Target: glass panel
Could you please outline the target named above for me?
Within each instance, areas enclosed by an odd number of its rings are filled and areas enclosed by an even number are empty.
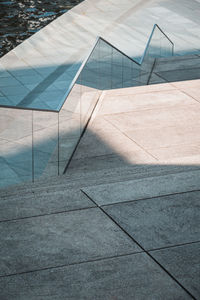
[[[131,59],[108,43],[100,38],[99,43],[99,60],[100,64],[99,73],[100,81],[101,83],[99,87],[102,90],[109,89],[113,89],[126,87],[130,87],[135,85],[139,85],[140,75],[140,66]]]
[[[75,83],[62,108],[59,114],[59,172],[61,175],[64,171],[78,142],[83,130],[86,125],[97,102],[100,93],[98,88],[102,85],[99,74],[99,68],[103,66],[100,65],[99,56],[99,43],[97,45],[87,61]]]
[[[146,53],[142,68],[140,65],[105,41],[100,38],[90,55],[66,100],[59,114],[59,173],[62,174],[75,148],[83,130],[87,123],[100,95],[100,90],[114,89],[119,88],[135,86],[143,84],[147,84],[151,69],[156,55],[156,57],[162,56],[160,47],[161,41],[160,37],[164,35],[156,27],[152,38]]]
[[[112,87],[112,61],[113,49],[110,45],[106,43],[102,40],[100,39],[98,44],[97,46],[99,54],[99,79],[100,77],[99,84],[99,89],[104,90],[111,89]],[[96,50],[93,51],[96,52]]]
[[[80,110],[81,92],[81,88],[80,83],[75,83],[60,112],[59,113],[59,174],[63,173],[68,162],[73,152],[80,137],[81,133],[81,117]]]
[[[1,108],[0,111],[0,187],[4,187],[13,184],[22,183],[20,182],[32,180],[32,110],[24,110],[8,108]]]
[[[172,56],[173,54],[173,48],[172,44],[163,33],[157,26],[154,26],[153,33],[147,49],[146,50],[145,54],[141,63],[140,79],[140,83],[143,84],[147,84],[151,73],[152,68],[156,58],[167,57]]]
[[[41,177],[55,176],[58,175],[58,113],[54,112],[42,111],[33,111],[33,148],[34,170],[34,179]]]

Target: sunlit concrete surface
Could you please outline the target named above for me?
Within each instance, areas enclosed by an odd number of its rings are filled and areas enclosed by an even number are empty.
[[[43,299],[100,299],[104,300],[117,299],[156,299],[200,299],[200,263],[199,259],[200,241],[199,213],[200,209],[200,125],[199,121],[200,105],[200,98],[197,92],[200,80],[157,84],[146,86],[104,91],[65,175],[37,181],[33,184],[25,184],[0,190],[0,230],[1,234],[0,291],[2,299],[10,300]]]
[[[179,55],[198,52],[199,50],[199,37],[200,35],[199,24],[200,2],[193,0],[150,0],[146,1],[142,0],[86,0],[54,21],[0,59],[0,104],[24,107],[34,107],[52,109],[58,109],[60,104],[65,99],[65,95],[68,88],[81,63],[94,43],[97,36],[101,36],[132,57],[137,59],[141,57],[152,29],[154,23],[158,23],[161,27],[169,36],[175,44],[175,53]]]
[[[198,89],[200,84],[200,80],[193,80],[191,81],[166,83],[147,86],[104,91],[102,94],[96,110],[96,115],[91,122],[87,132],[82,139],[71,163],[70,168],[74,167],[74,171],[77,172],[79,168],[90,168],[95,169],[95,163],[104,155],[105,169],[111,155],[118,154],[129,164],[140,164],[141,162],[149,164],[169,164],[173,163],[183,165],[200,165],[200,123],[199,119],[200,109],[200,97],[197,93],[194,95],[195,88]],[[91,158],[91,165],[89,162]]]

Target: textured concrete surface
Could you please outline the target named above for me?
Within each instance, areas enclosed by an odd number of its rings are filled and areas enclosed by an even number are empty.
[[[198,222],[200,206],[199,202],[200,196],[200,192],[193,192],[189,193],[184,193],[168,196],[130,202],[128,203],[122,203],[111,206],[103,207],[108,214],[119,224],[141,245],[147,250],[171,246],[179,244],[189,243],[200,240],[200,230]]]
[[[49,191],[45,189],[45,190],[36,191],[27,193],[25,195],[21,194],[16,198],[15,196],[5,197],[2,196],[0,204],[0,221],[24,218],[34,216],[64,212],[72,210],[94,207],[94,203],[89,200],[83,193],[77,189],[71,190],[64,187],[59,190],[53,190]]]
[[[200,171],[189,171],[176,174],[165,175],[153,177],[134,180],[124,181],[116,183],[105,184],[89,187],[83,188],[83,192],[84,190],[88,196],[95,200],[96,203],[101,206],[102,205],[120,202],[134,200],[156,197],[164,195],[178,193],[195,190],[199,190],[200,175]]]
[[[37,299],[49,299],[53,300],[66,299],[84,299],[99,300],[104,299],[108,300],[113,299],[126,300],[139,299],[137,300],[148,299],[154,299],[159,300],[162,298],[169,300],[174,299],[191,299],[160,267],[145,254],[144,253],[109,259],[70,266],[61,268],[57,268],[50,270],[24,274],[16,276],[4,278],[0,278],[0,288],[2,299],[9,299],[25,300],[28,298],[32,300]],[[146,274],[151,274],[147,281]]]
[[[200,250],[200,243],[198,242],[193,244],[185,245],[168,249],[154,251],[150,254],[160,263],[180,281],[183,285],[187,287],[190,291],[197,299],[199,298],[200,290],[199,280],[200,276],[200,258],[199,254]]]
[[[200,142],[199,133],[199,102],[183,90],[187,87],[198,89],[199,80],[179,82],[116,90],[104,92],[65,176],[39,181],[34,184],[15,187],[0,192],[1,271],[0,280],[2,299],[53,299],[100,299],[198,299],[200,295],[198,286],[199,236],[199,176],[200,172],[199,149]],[[155,142],[151,150],[144,142],[151,133]],[[157,127],[168,142],[167,146],[163,147],[162,139],[156,132]],[[186,136],[189,127],[195,139],[189,140]],[[129,130],[143,142],[138,142],[129,136]],[[141,130],[145,130],[145,136],[140,135]],[[179,140],[176,129],[180,131]],[[120,103],[124,98],[124,106]],[[167,128],[173,128],[168,133]],[[2,145],[6,143],[2,138]]]
[[[5,222],[0,223],[1,231],[1,271],[0,275],[6,275],[59,266],[107,257],[117,256],[123,254],[141,252],[141,249],[135,244],[106,216],[96,208],[93,208],[85,210],[81,210],[59,214],[47,215],[42,217],[30,218],[21,220]],[[9,256],[6,254],[9,248]]]

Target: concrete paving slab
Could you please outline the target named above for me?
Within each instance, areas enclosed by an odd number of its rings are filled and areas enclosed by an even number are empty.
[[[200,273],[200,243],[196,243],[192,244],[155,251],[151,251],[151,255],[175,277],[197,300],[200,296],[200,287],[199,283]]]
[[[151,150],[151,154],[155,157],[161,161],[169,161],[169,162],[173,159],[182,159],[182,163],[183,165],[186,164],[185,158],[186,159],[190,157],[196,157],[199,155],[200,151],[200,143],[195,144],[179,145],[171,147],[161,148]],[[199,162],[200,164],[200,160],[199,158]]]
[[[138,150],[127,152],[123,152],[119,154],[111,154],[96,156],[85,157],[80,159],[72,159],[72,160],[68,169],[68,172],[76,174],[83,172],[94,172],[109,170],[113,169],[113,172],[114,172],[114,169],[120,168],[125,170],[126,166],[128,169],[128,167],[133,169],[144,163],[149,164],[156,164],[157,160],[153,157],[141,149],[141,151],[136,151]],[[116,178],[115,177],[114,173],[113,174],[113,178]]]
[[[47,298],[50,300],[70,299],[105,300],[115,299],[122,300],[130,300],[135,299],[139,300],[146,299],[159,300],[163,298],[167,300],[176,299],[191,299],[189,295],[174,281],[152,260],[144,253],[127,256],[86,263],[60,268],[24,274],[2,278],[0,278],[0,291],[3,299],[12,300],[16,299],[24,300],[28,299],[32,300],[36,299],[41,300]],[[147,280],[146,274],[151,274]]]
[[[106,92],[102,98],[101,106],[98,112],[99,115],[106,114],[111,114],[122,113],[131,111],[135,111],[148,109],[165,108],[172,106],[174,110],[175,105],[185,105],[196,104],[196,101],[189,96],[179,91],[175,90],[167,91],[160,89],[160,91],[151,92],[151,89],[149,92],[137,94],[137,91],[135,94],[135,88],[132,89],[132,94],[129,95],[124,93],[124,95],[115,95],[115,93],[111,94]],[[121,118],[123,117],[121,114]]]
[[[0,206],[0,221],[16,219],[24,218],[34,216],[56,213],[85,208],[91,207],[95,206],[93,202],[88,199],[81,191],[77,190],[72,190],[66,189],[63,187],[59,190],[53,191],[43,190],[26,193],[26,195],[10,196],[1,197]]]
[[[102,92],[104,93],[103,95],[114,97],[112,96],[118,96],[122,95],[126,96],[136,94],[144,94],[154,92],[167,91],[175,90],[177,88],[171,83],[163,83],[165,84],[153,85],[149,85],[134,87],[134,93],[132,87],[127,88],[115,89]]]
[[[176,193],[180,193],[199,189],[200,175],[200,171],[191,171],[154,177],[139,179],[135,180],[123,181],[123,177],[121,182],[106,184],[92,186],[83,188],[86,193],[90,197],[99,205],[103,205],[133,200],[136,200],[149,198]],[[164,167],[167,169],[167,166]]]
[[[200,192],[191,192],[182,194],[172,195],[164,197],[124,203],[103,207],[104,210],[138,242],[142,246],[147,250],[153,249],[186,243],[194,242],[200,240],[200,226],[199,222],[200,212],[200,206],[199,202],[200,196]]]
[[[199,130],[199,125],[194,125],[188,128],[188,125],[182,124],[181,126],[179,125],[166,127],[154,128],[150,128],[147,132],[147,127],[145,128],[130,131],[126,131],[126,135],[139,145],[147,150],[151,153],[151,149],[181,145],[186,145],[199,143],[200,139]]]
[[[99,171],[91,172],[84,172],[84,177],[82,172],[73,173],[68,172],[63,176],[54,176],[50,178],[37,180],[33,183],[24,183],[20,185],[5,188],[1,189],[0,194],[2,196],[7,195],[15,195],[19,193],[25,193],[31,189],[49,189],[49,186],[56,190],[60,190],[62,188],[79,188],[88,186],[92,186],[107,183],[120,182],[122,177],[126,181],[136,179],[147,178],[147,177],[164,175],[199,170],[199,166],[189,165],[178,165],[164,164],[160,165],[156,164],[141,164],[132,166],[125,167],[121,167],[114,169],[104,169]]]
[[[124,133],[128,131],[136,132],[137,137],[137,129],[146,129],[147,133],[154,128],[158,130],[160,128],[164,128],[175,127],[179,128],[183,127],[183,132],[186,127],[198,127],[199,123],[199,119],[200,107],[199,103],[191,101],[191,104],[172,106],[171,105],[162,107],[158,107],[150,104],[146,109],[142,110],[138,110],[125,113],[113,114],[103,117],[107,120],[113,125]],[[186,115],[186,109],[188,113]]]
[[[191,88],[191,87],[189,88],[185,87],[181,87],[181,90],[191,97],[195,100],[199,102],[200,102],[199,89],[199,87],[195,87]]]
[[[200,156],[199,154],[197,155],[192,155],[183,157],[173,158],[174,159],[166,160],[162,161],[163,164],[170,164],[168,163],[173,164],[171,163],[178,165],[183,165],[183,163],[186,167],[188,165],[193,166],[191,165],[199,166],[200,164]]]
[[[171,83],[172,86],[177,88],[181,90],[183,89],[181,88],[198,88],[200,85],[200,79],[195,79],[197,80],[193,80],[183,81],[184,82],[179,81]]]
[[[21,220],[5,222],[0,223],[1,235],[1,247],[0,251],[1,259],[1,275],[5,275],[58,266],[90,260],[137,252],[141,250],[138,246],[131,241],[114,223],[97,208],[83,210],[32,218]]]
[[[89,135],[86,134],[82,139],[76,152],[74,155],[73,159],[77,159],[97,156],[109,154],[115,154],[122,155],[123,157],[123,152],[127,152],[127,150],[134,153],[140,153],[144,155],[142,156],[147,158],[151,156],[147,153],[135,143],[127,137],[122,133],[118,131],[115,132],[99,133],[99,135],[96,135],[94,131],[92,135],[90,131]]]
[[[92,116],[92,118],[89,123],[87,129],[88,129],[86,133],[84,134],[90,135],[91,132],[92,136],[94,133],[98,135],[102,133],[115,133],[119,131],[111,124],[111,123],[106,120],[101,116],[98,116],[98,108],[96,112],[96,109],[94,113]],[[98,106],[100,103],[100,102],[96,105]]]

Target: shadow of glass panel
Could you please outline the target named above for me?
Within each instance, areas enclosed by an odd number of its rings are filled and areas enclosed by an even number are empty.
[[[155,62],[157,57],[158,58],[165,57],[169,57],[173,55],[173,44],[157,25],[154,25],[151,36],[150,35],[149,41],[146,48],[143,56],[141,60],[141,68],[140,83],[143,84],[148,84],[149,78]]]
[[[56,176],[58,173],[58,113],[54,112],[42,111],[33,111],[33,148],[34,170],[34,179],[41,177]]]
[[[32,179],[32,111],[8,108],[1,108],[0,113],[0,179],[0,187],[5,186],[12,184],[16,184],[24,181],[28,181]]]
[[[59,143],[58,147],[59,151],[59,174],[63,173],[67,164],[68,163],[73,152],[80,137],[81,133],[81,114],[80,110],[81,92],[81,87],[79,83],[75,83],[62,108],[59,113]]]
[[[114,89],[148,84],[149,80],[155,60],[159,57],[164,57],[173,55],[173,44],[156,24],[154,27],[143,56],[139,63],[128,56],[102,38],[98,39],[88,57],[81,66],[73,80],[67,92],[67,97],[63,96],[64,91],[60,94],[56,91],[50,91],[39,96],[32,93],[32,99],[30,94],[26,100],[30,102],[30,109],[33,104],[38,108],[46,104],[45,110],[24,110],[9,108],[1,108],[0,115],[0,166],[2,171],[0,175],[1,185],[5,185],[6,181],[15,183],[48,176],[55,176],[64,172],[69,163],[79,141],[96,106],[102,90]],[[57,70],[59,76],[63,74],[64,68]],[[43,83],[43,85],[49,86],[51,81]],[[62,100],[58,106],[58,100],[62,98]]]

